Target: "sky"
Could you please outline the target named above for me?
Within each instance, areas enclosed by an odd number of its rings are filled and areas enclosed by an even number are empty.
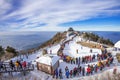
[[[0,0],[0,32],[13,31],[62,31],[66,30],[70,27],[71,27],[76,30],[83,31],[120,31],[120,0]]]

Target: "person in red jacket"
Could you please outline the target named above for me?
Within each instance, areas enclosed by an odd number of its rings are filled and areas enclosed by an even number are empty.
[[[91,71],[90,65],[89,67],[88,65],[87,71],[87,75],[89,75]]]
[[[23,68],[26,68],[26,62],[25,60],[22,64]]]

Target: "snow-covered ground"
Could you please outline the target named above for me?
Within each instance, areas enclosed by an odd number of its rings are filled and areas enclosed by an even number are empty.
[[[102,53],[100,49],[96,49],[92,48],[85,47],[79,44],[77,44],[75,38],[74,40],[69,42],[69,43],[65,45],[65,47],[63,51],[64,54],[69,56],[72,57],[81,57],[87,55],[91,55],[96,54],[94,55],[99,54],[101,54]],[[92,53],[89,51],[92,49]],[[78,49],[78,54],[77,52]]]
[[[99,53],[100,54],[102,53],[100,49],[91,48],[85,47],[81,45],[76,43],[77,42],[83,40],[80,36],[76,36],[73,40],[66,44],[65,43],[65,47],[63,51],[63,54],[66,55],[73,57],[80,57],[88,55],[92,55],[95,54],[95,55]],[[70,78],[68,79],[71,80],[90,80],[88,79],[92,78],[92,80],[95,80],[96,76],[100,76],[107,73],[108,72],[114,71],[112,70],[114,69],[112,68],[117,67],[117,68],[120,72],[120,63],[118,63],[118,62],[115,55],[116,55],[117,52],[112,50],[114,49],[112,48],[108,48],[107,50],[111,52],[112,52],[112,53],[114,57],[114,61],[112,65],[110,67],[106,67],[102,72],[100,71],[96,74],[94,74],[90,76],[84,76],[86,77],[81,76]],[[35,67],[35,70],[31,72],[30,71],[27,75],[22,78],[21,79],[21,77],[20,73],[14,73],[14,76],[19,78],[19,80],[24,80],[23,78],[28,78],[28,80],[54,80],[51,75],[45,73],[41,71],[38,71]],[[37,51],[34,53],[30,55],[28,55],[28,59],[26,56],[22,56],[20,57],[24,60],[23,61],[31,62],[33,62],[31,63],[36,65],[36,59],[41,56],[42,56],[42,50],[38,50],[40,51]],[[65,73],[65,67],[68,66],[69,70],[72,70],[73,68],[78,66],[79,65],[67,63],[62,60],[58,61],[60,62],[60,64],[59,68],[61,68],[63,73],[63,80],[66,80]],[[57,54],[58,49],[59,51],[60,45],[61,44],[58,44],[54,45],[50,47],[46,47],[48,54]],[[95,62],[93,62],[86,64],[85,64],[80,65],[86,68],[88,64],[93,64],[97,63],[97,59]],[[66,40],[68,40],[72,38],[73,37],[74,37],[73,35],[69,37],[68,34]],[[13,58],[11,59],[14,60],[14,61],[21,58],[19,57],[21,56]],[[2,75],[5,77],[6,75],[9,76],[6,74]],[[92,49],[92,52],[89,51]],[[8,79],[6,78],[5,78],[6,80]],[[78,49],[78,54],[77,52]]]
[[[52,46],[47,48],[47,50],[48,54],[52,54],[50,53],[55,54],[56,54],[60,47],[60,44],[56,44],[58,45],[54,45]]]

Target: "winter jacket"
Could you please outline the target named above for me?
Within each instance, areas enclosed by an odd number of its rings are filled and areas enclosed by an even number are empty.
[[[19,67],[19,64],[16,60],[15,65],[17,67]]]
[[[89,66],[87,69],[88,74],[89,73],[91,72],[91,68]]]
[[[70,72],[70,75],[72,75],[72,69]]]
[[[98,68],[99,67],[101,66],[99,61],[97,64]]]
[[[26,65],[26,61],[25,60],[22,64],[22,65],[25,69]]]
[[[69,75],[69,70],[67,70],[66,72],[66,76],[68,79]]]

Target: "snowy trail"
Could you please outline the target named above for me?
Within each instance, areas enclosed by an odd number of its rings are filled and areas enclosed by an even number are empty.
[[[68,43],[66,43],[63,51],[64,55],[68,55],[68,56],[76,58],[76,57],[80,57],[88,55],[95,55],[99,54],[97,53],[102,54],[102,51],[99,49],[85,47],[81,45],[76,43],[77,42],[83,40],[85,40],[79,36],[77,36],[75,37],[74,36],[75,35],[69,37],[68,35],[65,41],[72,39],[73,36],[73,40]],[[90,76],[84,76],[84,77],[80,75],[81,76],[77,76],[72,78],[67,79],[65,75],[65,67],[68,66],[69,70],[74,70],[72,69],[79,66],[75,64],[73,64],[67,63],[62,60],[58,61],[60,62],[60,65],[58,69],[60,69],[61,67],[63,74],[63,79],[61,80],[90,80],[88,79],[92,77],[93,78],[95,79],[92,80],[95,80],[96,75],[97,76],[99,76],[108,72],[111,72],[112,73],[114,67],[117,66],[117,68],[120,72],[120,63],[118,63],[118,62],[115,55],[116,55],[117,52],[115,50],[114,52],[112,48],[107,49],[111,52],[112,52],[113,56],[114,56],[114,60],[113,64],[109,67],[106,67],[102,70],[104,71],[99,71],[96,73]],[[57,79],[53,79],[52,76],[41,71],[38,71],[35,67],[35,70],[29,73],[26,77],[29,77],[29,80],[36,80],[34,79],[39,80],[55,80]],[[32,62],[32,64],[34,64],[36,68],[36,61],[37,57],[43,56],[42,55],[42,50],[38,50],[40,51],[37,51],[34,53],[28,56],[28,59],[26,56],[22,56],[23,61]],[[46,47],[46,49],[49,55],[50,54],[57,54],[57,53],[60,48],[60,43],[57,44],[50,47]],[[80,66],[85,67],[85,69],[87,68],[88,64],[96,64],[98,62],[97,59],[95,61],[85,64],[80,64]],[[11,59],[14,60],[14,61],[20,58],[21,57],[16,57]],[[14,74],[14,76],[18,77],[22,77],[20,75],[16,74]],[[89,51],[92,49],[92,52]],[[78,50],[78,53],[75,51]]]

